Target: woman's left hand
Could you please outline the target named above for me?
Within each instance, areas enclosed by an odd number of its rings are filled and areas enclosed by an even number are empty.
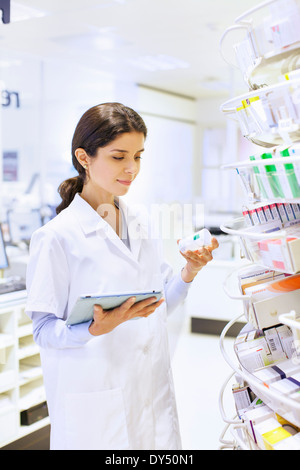
[[[182,256],[186,259],[187,262],[181,273],[182,278],[184,282],[191,282],[202,268],[210,261],[213,260],[212,251],[218,248],[219,244],[216,238],[213,237],[210,245],[203,247],[199,248],[199,250],[193,251],[188,250],[185,252],[180,252]]]

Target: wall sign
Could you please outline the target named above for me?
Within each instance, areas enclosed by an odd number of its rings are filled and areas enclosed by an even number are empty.
[[[1,92],[2,98],[2,106],[4,107],[15,106],[16,108],[20,108],[20,102],[19,93],[14,91],[2,90],[2,94]]]
[[[3,181],[18,181],[18,152],[16,151],[4,151],[3,154]]]
[[[10,23],[10,0],[0,0],[0,10],[2,10],[2,20],[4,24],[6,24]]]

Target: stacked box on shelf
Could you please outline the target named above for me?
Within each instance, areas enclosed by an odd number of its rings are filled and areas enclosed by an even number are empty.
[[[243,218],[236,219],[221,226],[222,230],[229,234],[239,237],[244,256],[251,261],[259,265],[291,274],[300,272],[300,223],[288,225],[289,224],[282,225],[281,222],[272,221],[264,224],[258,223],[250,226],[246,223],[250,216],[252,220],[258,220],[259,215],[257,209],[250,209],[243,212]]]

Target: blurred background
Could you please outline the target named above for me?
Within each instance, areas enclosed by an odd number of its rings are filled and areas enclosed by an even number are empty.
[[[0,216],[9,262],[5,275],[25,276],[30,235],[34,229],[54,216],[59,200],[57,189],[61,181],[75,174],[71,160],[71,139],[78,120],[87,109],[102,102],[117,101],[135,109],[143,116],[149,131],[140,175],[126,198],[129,202],[173,208],[184,231],[195,230],[205,226],[219,238],[220,246],[211,265],[201,272],[191,289],[187,301],[170,319],[170,341],[184,449],[217,449],[219,434],[223,426],[218,409],[218,394],[227,370],[220,355],[217,342],[221,327],[239,311],[240,304],[227,298],[221,289],[224,278],[240,263],[240,249],[234,237],[220,233],[219,226],[226,220],[241,214],[242,193],[234,172],[221,170],[222,165],[247,158],[254,145],[242,137],[235,121],[225,119],[219,108],[223,102],[247,90],[243,77],[236,67],[232,44],[244,36],[245,32],[235,31],[223,41],[222,55],[219,46],[223,33],[240,14],[258,4],[256,0],[81,0],[11,0],[10,23],[0,23],[0,86],[2,97],[0,112]],[[164,239],[166,257],[176,271],[184,261],[178,253],[175,237],[171,235]],[[7,442],[21,436],[12,432]]]

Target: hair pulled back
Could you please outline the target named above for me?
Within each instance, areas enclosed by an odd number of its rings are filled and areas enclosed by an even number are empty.
[[[147,129],[143,120],[134,110],[119,103],[104,103],[95,106],[87,110],[80,119],[75,129],[72,141],[72,162],[74,167],[78,172],[78,176],[66,180],[61,183],[58,189],[62,201],[56,209],[57,214],[67,207],[73,200],[77,192],[81,192],[86,179],[86,171],[76,158],[75,154],[76,148],[81,148],[85,150],[89,157],[95,157],[97,152],[98,148],[104,147],[114,140],[121,134],[131,132],[140,132],[147,136]]]

